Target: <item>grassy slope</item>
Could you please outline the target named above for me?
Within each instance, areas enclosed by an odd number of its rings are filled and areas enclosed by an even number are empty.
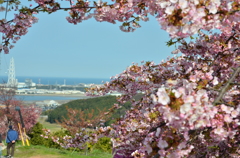
[[[83,153],[71,152],[71,151],[49,148],[42,146],[32,146],[34,145],[28,146],[22,146],[21,142],[19,141],[16,146],[15,154],[14,158],[110,158],[113,156],[109,153],[107,153],[97,150],[95,150],[90,153],[87,155],[86,155]],[[60,130],[61,130],[61,126],[55,123],[51,124],[51,123],[46,122],[46,118],[42,117],[41,116],[38,120],[42,125],[43,123],[43,127],[49,129],[53,132]],[[6,155],[6,149],[2,151],[3,156],[4,155]]]
[[[91,152],[86,155],[84,153],[70,152],[72,151],[54,149],[52,148],[47,148],[43,146],[22,146],[19,144],[18,144],[15,151],[15,155],[14,158],[110,158],[113,156],[109,153],[101,152],[102,151],[95,150]],[[3,150],[3,155],[6,155],[6,150]]]
[[[53,123],[55,122],[55,120],[61,121],[62,119],[62,117],[67,117],[67,113],[66,106],[69,108],[76,109],[80,109],[84,111],[86,113],[88,113],[88,111],[93,109],[94,111],[94,116],[98,115],[99,114],[99,110],[103,112],[111,108],[117,101],[116,96],[101,96],[103,97],[99,97],[84,99],[80,99],[71,101],[56,108],[49,112],[47,121]],[[107,120],[106,125],[109,125],[114,122],[112,120],[120,117],[120,116],[125,114],[125,111],[131,108],[131,104],[129,101],[122,105],[121,104],[122,107],[114,112],[109,120]],[[135,100],[140,100],[143,95],[144,94],[136,94],[134,97]]]
[[[55,123],[55,120],[61,121],[63,117],[67,118],[67,112],[66,107],[74,109],[80,109],[87,113],[90,111],[88,110],[94,110],[94,114],[95,116],[99,114],[99,110],[101,111],[105,111],[111,108],[117,101],[115,96],[101,96],[103,97],[99,97],[84,99],[80,99],[71,101],[56,108],[51,111],[48,115],[48,122]]]
[[[55,132],[61,130],[61,126],[60,125],[56,123],[52,123],[46,122],[46,119],[48,118],[43,117],[39,117],[38,122],[42,124],[44,128],[49,129],[52,131],[50,132]]]

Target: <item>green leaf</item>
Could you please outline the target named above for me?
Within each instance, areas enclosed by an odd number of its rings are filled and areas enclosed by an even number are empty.
[[[166,41],[166,45],[169,47],[173,45],[174,43],[171,38],[167,43]]]
[[[104,1],[103,6],[107,6],[107,2],[105,2]]]
[[[129,23],[127,22],[125,22],[121,25],[125,26],[129,26]]]
[[[97,6],[99,6],[96,4],[98,3],[94,1],[94,5]]]
[[[3,4],[4,2],[4,0],[0,0],[0,4]]]

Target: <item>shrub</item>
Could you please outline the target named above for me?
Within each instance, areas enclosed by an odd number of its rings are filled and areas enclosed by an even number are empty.
[[[103,138],[99,138],[98,142],[94,145],[94,148],[97,149],[101,150],[105,152],[111,152],[112,150],[112,143],[109,137],[101,137]]]
[[[44,133],[42,129],[43,129],[43,125],[41,123],[37,122],[33,127],[31,133],[27,135],[30,137],[30,143],[33,145],[40,145],[44,144],[45,139],[40,135],[43,135]]]
[[[44,145],[50,148],[54,148],[61,149],[62,147],[58,144],[54,142],[52,138],[47,138],[45,139],[46,141],[45,140]],[[51,134],[51,137],[55,137],[62,138],[67,135],[70,135],[69,131],[61,129],[61,130],[54,132]],[[60,142],[62,143],[61,140]]]
[[[45,138],[41,136],[45,135],[44,131],[42,130],[43,128],[43,126],[40,122],[36,123],[32,129],[31,133],[29,135],[30,139],[30,143],[33,145],[43,145],[50,148],[63,149],[61,146],[53,141],[52,137],[58,138],[62,138],[67,135],[70,135],[70,132],[66,130],[62,130],[64,129],[51,133],[48,137]],[[110,138],[106,137],[101,137],[96,144],[87,143],[87,150],[82,150],[78,148],[68,148],[68,150],[73,151],[73,150],[77,152],[88,151],[90,152],[96,149],[100,150],[104,152],[111,152],[112,148],[112,144]],[[61,142],[62,143],[60,139],[59,142]]]
[[[63,148],[58,144],[56,143],[50,138],[45,138],[41,136],[45,135],[44,131],[41,129],[43,129],[43,125],[39,122],[35,124],[32,129],[31,133],[29,135],[30,139],[30,143],[33,145],[43,145],[50,148],[56,148],[58,149]],[[62,137],[66,135],[69,135],[69,132],[65,130],[61,130],[56,132],[55,132],[51,134],[51,138],[53,136],[54,137]]]

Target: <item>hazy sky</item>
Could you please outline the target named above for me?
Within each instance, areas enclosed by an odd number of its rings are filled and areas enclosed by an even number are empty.
[[[155,18],[151,18],[149,22],[141,22],[142,27],[131,33],[122,32],[119,28],[120,24],[115,24],[115,25],[105,22],[100,23],[92,19],[76,25],[71,24],[66,21],[67,12],[61,12],[50,14],[42,14],[38,15],[39,21],[30,28],[28,34],[24,36],[16,43],[14,48],[10,50],[9,54],[1,54],[1,65],[0,76],[5,76],[11,59],[13,56],[15,63],[15,68],[16,76],[58,77],[99,78],[110,78],[110,77],[120,73],[133,63],[131,62],[139,63],[142,61],[153,61],[158,64],[161,60],[168,58],[166,56],[172,56],[170,52],[174,49],[174,47],[168,48],[165,43],[169,40],[168,34],[164,31],[160,29],[160,26]]]

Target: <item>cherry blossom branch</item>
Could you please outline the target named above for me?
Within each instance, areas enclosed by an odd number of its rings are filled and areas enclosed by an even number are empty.
[[[7,2],[14,2],[14,0],[9,0],[11,1],[3,1],[4,3]]]
[[[160,124],[160,125],[149,130],[150,133],[156,131],[158,127],[159,128],[165,126],[167,124],[164,122]]]
[[[240,71],[240,67],[239,67],[234,70],[232,75],[230,79],[226,82],[224,86],[219,93],[219,94],[215,100],[214,99],[213,105],[216,105],[221,103],[222,98],[227,91],[229,87],[234,80],[237,76]]]
[[[233,82],[229,84],[233,85],[240,85],[240,83],[239,83],[238,83]]]
[[[225,43],[225,44],[229,44],[227,43],[232,39],[233,39],[236,34],[235,32],[234,34],[227,39]]]
[[[220,102],[218,103],[224,104],[230,107],[234,107],[234,105],[229,104],[225,102]]]
[[[58,7],[60,8],[56,10],[66,10],[79,9],[88,9],[99,8],[97,7],[88,7],[84,6],[82,7],[76,7],[64,8]]]

